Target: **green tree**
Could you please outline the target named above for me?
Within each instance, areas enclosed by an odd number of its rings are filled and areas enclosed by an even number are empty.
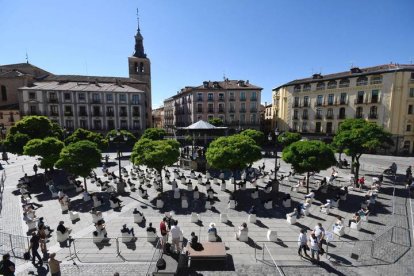
[[[134,145],[137,141],[137,139],[134,134],[126,130],[119,130],[119,131],[121,135],[118,136],[118,130],[114,129],[110,131],[109,131],[106,136],[106,141],[111,142],[110,139],[110,137],[115,137],[113,142],[119,142],[124,144],[128,147],[133,147]],[[124,137],[127,137],[127,139],[125,142]]]
[[[56,138],[54,137],[48,137],[44,139],[33,139],[28,142],[23,148],[24,149],[23,154],[31,156],[41,156],[40,168],[49,169],[53,170],[55,164],[59,158],[61,150],[64,148],[64,143]]]
[[[289,132],[285,132],[281,134],[277,137],[278,141],[282,146],[284,148],[295,142],[300,141],[302,138],[300,134],[298,133]]]
[[[292,166],[296,172],[301,174],[306,173],[307,175],[307,193],[309,193],[309,172],[319,172],[320,170],[324,170],[336,164],[335,156],[333,150],[327,145],[323,142],[314,140],[315,141],[298,141],[293,143],[284,149],[282,155],[282,159],[286,162],[292,165]]]
[[[346,119],[341,124],[333,140],[333,146],[339,151],[343,151],[346,155],[351,156],[352,160],[351,167],[352,165],[352,170],[355,169],[355,181],[357,181],[359,176],[360,161],[359,161],[362,154],[371,152],[381,148],[386,148],[394,144],[393,143],[390,133],[386,131],[380,126],[373,122],[369,122],[362,119]]]
[[[29,135],[17,132],[17,133],[12,134],[8,134],[4,144],[9,152],[17,154],[23,154],[23,148],[30,139]]]
[[[256,130],[252,129],[246,129],[239,134],[246,136],[247,136],[253,139],[256,143],[256,144],[260,146],[263,145],[263,144],[265,140],[265,136],[263,132],[261,131]]]
[[[208,123],[212,124],[214,126],[219,127],[223,125],[223,121],[219,118],[212,118],[208,120]]]
[[[74,143],[79,141],[86,140],[93,142],[97,145],[100,150],[105,150],[108,146],[108,141],[104,138],[102,134],[94,132],[80,128],[77,128],[71,135],[65,139],[65,143],[68,144]]]
[[[206,158],[209,165],[217,169],[230,170],[233,172],[243,169],[261,158],[261,150],[254,140],[246,135],[238,134],[226,137],[221,137],[211,142],[206,152]],[[236,190],[236,185],[234,185],[234,190]]]
[[[90,173],[93,169],[99,166],[101,161],[101,152],[98,148],[96,144],[90,141],[82,140],[68,145],[64,147],[60,153],[59,158],[55,165],[59,168],[63,169],[71,174],[78,175],[84,178],[84,183],[85,189],[87,192],[86,178]]]
[[[164,129],[158,128],[147,128],[141,138],[153,140],[160,140],[164,139],[165,134],[166,136],[166,132]]]
[[[153,140],[145,138],[141,138],[134,146],[133,150],[131,154],[131,161],[136,165],[145,165],[158,171],[160,175],[164,166],[170,166],[177,162],[179,155],[179,150],[180,144],[175,140]],[[163,190],[163,182],[161,177],[161,193]]]

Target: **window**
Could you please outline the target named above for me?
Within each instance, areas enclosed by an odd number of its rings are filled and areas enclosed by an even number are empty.
[[[128,129],[128,125],[126,120],[122,120],[121,119],[120,124],[121,129]]]
[[[93,93],[92,96],[92,102],[95,103],[100,103],[100,95],[97,93]]]
[[[322,119],[322,109],[318,108],[316,111],[316,114],[315,119]]]
[[[337,87],[337,82],[333,80],[332,80],[328,82],[328,89],[333,89]]]
[[[133,95],[132,96],[132,101],[131,99],[132,104],[137,105],[138,105],[140,101],[139,96],[140,95],[135,95],[137,94]]]
[[[308,118],[308,110],[306,109],[303,110],[302,119],[307,120]]]
[[[307,123],[305,120],[302,124],[302,132],[307,132]]]
[[[115,129],[115,127],[114,120],[107,120],[107,129],[110,130]]]
[[[240,108],[240,112],[246,112],[246,104],[245,103],[241,103]]]
[[[363,108],[361,107],[357,107],[356,109],[356,113],[355,117],[358,118],[363,118]]]
[[[323,95],[318,95],[317,97],[317,101],[316,105],[318,106],[322,106],[323,100]]]
[[[327,122],[326,125],[326,133],[332,133],[332,126],[333,126],[332,122]]]
[[[119,101],[122,102],[126,102],[126,94],[119,94]]]
[[[102,125],[100,120],[95,120],[93,121],[94,129],[96,130],[100,130],[102,129]]]
[[[340,98],[340,103],[341,105],[346,104],[347,94],[348,93],[341,93]]]
[[[255,124],[256,122],[256,114],[255,113],[250,115],[250,120],[251,124]]]
[[[64,113],[65,116],[71,116],[73,115],[72,111],[72,107],[70,106],[65,106]]]
[[[7,90],[5,86],[3,84],[1,87],[1,93],[2,101],[7,101]]]
[[[406,127],[406,131],[409,132],[411,131],[411,124],[407,124]]]
[[[334,94],[329,94],[328,97],[328,105],[333,105],[334,101]]]
[[[309,107],[310,106],[309,101],[309,97],[307,96],[305,96],[303,100],[303,106],[305,107]]]
[[[73,120],[65,120],[65,125],[67,129],[73,129]]]
[[[370,84],[381,84],[382,82],[382,76],[380,75],[375,75],[377,76],[372,76],[370,82]]]
[[[36,93],[34,92],[29,92],[29,100],[36,100]]]
[[[202,104],[197,104],[197,112],[202,113],[203,112],[202,109]]]
[[[371,95],[371,103],[378,103],[379,101],[379,90],[372,90]]]
[[[50,92],[49,95],[49,102],[55,103],[59,100],[57,100],[57,96],[55,92]]]
[[[317,82],[316,89],[317,90],[324,90],[325,88],[325,83],[323,82],[319,82],[318,84]]]
[[[109,116],[114,116],[114,110],[113,106],[107,106],[106,109],[106,115]]]
[[[88,128],[87,121],[88,120],[81,120],[79,121],[80,125],[80,128],[87,129]]]
[[[50,115],[53,116],[58,116],[58,106],[56,105],[51,105],[50,108]]]
[[[218,112],[225,112],[224,108],[224,104],[220,103],[219,105],[219,109]]]
[[[138,106],[134,106],[132,110],[133,114],[132,112],[132,116],[137,117],[141,116],[140,115],[140,110]]]
[[[108,102],[112,102],[113,100],[113,94],[106,94],[106,101]]]
[[[100,107],[98,106],[94,106],[93,109],[93,116],[100,116]]]
[[[233,123],[235,121],[235,117],[234,114],[230,114],[229,119],[230,117],[230,123]]]
[[[298,119],[298,109],[294,109],[293,119],[296,120]]]
[[[345,111],[346,112],[344,107],[341,107],[339,110],[339,114],[338,119],[345,119],[346,115]]]
[[[246,100],[246,96],[244,91],[243,91],[241,92],[240,93],[240,100],[242,101]]]
[[[256,102],[250,102],[250,112],[256,112],[257,110],[256,106]]]
[[[79,109],[79,115],[82,116],[87,116],[86,110],[86,106],[80,106]]]
[[[235,97],[234,92],[230,92],[229,95],[230,95],[229,99],[230,97],[230,101],[234,101],[235,99]]]
[[[223,93],[219,93],[219,99],[220,101],[224,101],[224,94]]]
[[[235,106],[234,102],[230,102],[229,106],[230,108],[229,112],[235,112]]]
[[[293,131],[296,131],[294,132],[298,131],[298,122],[293,122]]]
[[[120,107],[120,116],[122,117],[126,117],[127,115],[127,110],[125,106],[121,106],[123,107]]]
[[[301,90],[301,85],[295,85],[294,88],[294,92],[300,92]]]
[[[358,78],[356,84],[358,86],[367,85],[368,83],[368,78],[364,76],[362,76]]]
[[[414,80],[414,72],[412,72],[411,75],[411,80]]]
[[[294,99],[294,103],[293,107],[299,107],[299,97],[295,97]]]
[[[307,83],[309,84],[304,84],[303,89],[303,91],[310,91],[311,89],[311,84]]]
[[[37,115],[37,107],[33,105],[31,105],[30,108],[30,114],[33,115]]]
[[[333,119],[333,109],[332,108],[328,108],[326,116],[327,119]]]
[[[70,101],[71,99],[71,94],[69,93],[64,93],[64,100],[66,101]]]
[[[358,91],[357,95],[356,104],[362,104],[364,100],[364,91]]]
[[[408,150],[409,152],[411,142],[409,141],[404,141],[403,147],[406,152],[408,153]]]
[[[85,93],[78,93],[78,100],[81,101],[85,101],[86,97],[85,98]]]
[[[350,80],[348,79],[341,79],[339,83],[339,87],[342,88],[349,87],[350,83]]]
[[[409,97],[414,97],[414,88],[410,88],[409,93]]]
[[[139,120],[134,120],[133,123],[133,129],[136,130],[140,130],[141,129],[140,122]]]
[[[208,120],[212,120],[214,118],[213,115],[208,115]]]
[[[214,100],[213,95],[213,93],[208,93],[208,101],[213,101]]]
[[[245,114],[240,114],[240,123],[244,124],[245,122]]]
[[[202,95],[203,97],[202,93],[198,93],[197,96],[197,101],[203,101],[203,98]]]
[[[408,105],[408,114],[413,114],[413,105]]]

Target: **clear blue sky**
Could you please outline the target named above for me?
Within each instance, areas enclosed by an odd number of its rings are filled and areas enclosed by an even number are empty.
[[[263,87],[262,102],[270,102],[272,88],[294,79],[310,76],[313,72],[329,73],[346,70],[353,64],[362,67],[392,62],[407,63],[414,59],[414,0],[391,1],[381,0],[287,0],[283,1],[271,0],[150,0],[146,1],[118,0],[41,0],[37,1],[17,0],[0,0],[0,64],[25,62],[25,54],[27,49],[30,63],[57,74],[79,74],[121,76],[128,76],[127,57],[133,53],[136,28],[136,8],[140,8],[140,18],[145,50],[152,63],[153,107],[159,106],[165,98],[171,96],[184,86],[199,85],[205,80],[221,80],[224,74],[231,79],[248,79],[251,83]]]

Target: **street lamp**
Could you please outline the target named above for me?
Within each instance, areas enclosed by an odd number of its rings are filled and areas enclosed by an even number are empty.
[[[278,185],[277,175],[279,168],[278,164],[277,166],[278,154],[277,144],[278,142],[278,137],[280,134],[280,133],[277,128],[274,133],[275,135],[275,166],[274,170],[275,176],[274,174],[274,179],[275,189],[277,193],[279,189]],[[272,135],[273,134],[269,133],[268,138],[269,141],[272,141]]]
[[[125,192],[125,188],[123,183],[121,169],[121,156],[120,145],[128,140],[128,136],[121,133],[122,132],[118,129],[116,133],[116,135],[110,135],[109,138],[110,142],[113,142],[117,147],[117,154],[119,170],[119,180],[117,184],[117,192],[119,193],[123,193]]]

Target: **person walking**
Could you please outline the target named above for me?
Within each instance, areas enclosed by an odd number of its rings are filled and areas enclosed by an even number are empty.
[[[311,259],[315,260],[315,253],[316,255],[316,259],[319,263],[319,244],[317,236],[313,233],[312,233],[309,240],[310,240]]]
[[[49,257],[50,258],[48,263],[49,265],[50,272],[52,276],[61,276],[60,265],[61,261],[59,261],[55,259],[56,253],[51,253]]]
[[[37,174],[38,168],[37,164],[34,164],[33,166],[33,170],[35,173],[36,176]]]
[[[171,233],[172,243],[174,246],[178,254],[179,252],[180,254],[180,240],[182,233],[182,232],[179,226],[178,225],[178,221],[176,220],[175,219],[174,224],[171,228],[170,233]]]
[[[13,276],[15,271],[15,265],[14,263],[10,261],[10,254],[7,253],[3,255],[2,260],[1,262],[0,260],[0,274],[6,276]]]
[[[310,257],[307,253],[307,245],[308,239],[306,233],[306,229],[301,229],[300,232],[298,239],[298,247],[299,245],[298,252],[298,256],[299,254],[302,258],[302,250],[306,256],[306,257]]]
[[[166,222],[167,218],[165,216],[162,221],[160,223],[160,232],[162,237],[161,239],[161,243],[163,251],[165,252],[165,248],[168,238],[168,234]]]
[[[38,236],[36,232],[33,232],[30,241],[29,252],[31,249],[32,259],[32,263],[35,267],[36,265],[36,258],[38,258],[38,265],[41,266],[43,265],[43,261],[38,252],[38,249],[40,245],[40,239],[39,234]]]

